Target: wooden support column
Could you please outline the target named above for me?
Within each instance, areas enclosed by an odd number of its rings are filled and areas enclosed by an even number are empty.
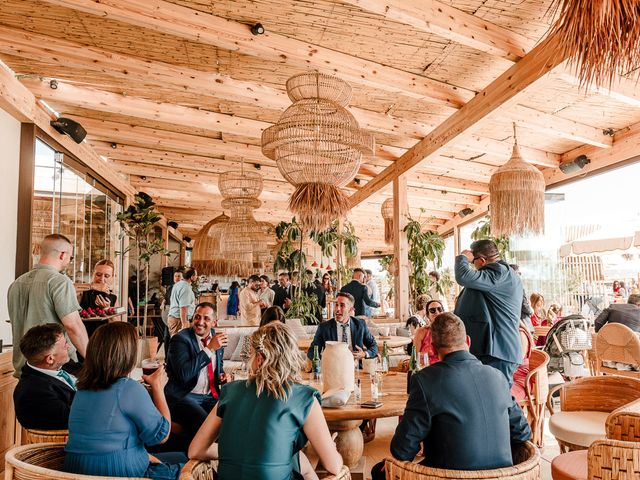
[[[393,184],[394,212],[394,261],[397,267],[394,282],[395,317],[398,321],[405,322],[409,316],[409,300],[410,296],[409,285],[409,270],[407,237],[404,228],[408,220],[407,186],[406,175],[402,175],[394,179]]]

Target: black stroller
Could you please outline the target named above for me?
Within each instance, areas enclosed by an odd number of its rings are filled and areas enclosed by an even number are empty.
[[[543,351],[549,355],[550,359],[548,366],[549,373],[554,372],[559,372],[566,378],[571,378],[582,375],[584,371],[584,358],[581,352],[591,349],[591,343],[590,322],[580,315],[570,315],[559,320],[550,330],[547,335]]]

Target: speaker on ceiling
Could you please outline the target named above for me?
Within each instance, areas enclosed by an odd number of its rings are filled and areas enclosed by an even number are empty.
[[[71,137],[76,143],[80,144],[85,138],[87,133],[85,129],[77,122],[71,119],[63,117],[60,117],[56,120],[51,120],[50,125],[60,133],[65,134]]]
[[[170,221],[166,224],[170,227],[174,229],[177,229],[178,227],[178,223],[174,221]]]
[[[576,172],[584,168],[590,161],[586,155],[580,155],[573,160],[561,163],[559,166],[560,169],[563,173],[568,174]]]

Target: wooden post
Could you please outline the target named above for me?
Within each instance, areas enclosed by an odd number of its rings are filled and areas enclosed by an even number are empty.
[[[454,256],[456,257],[460,254],[461,250],[460,241],[460,228],[458,224],[453,227],[454,251]],[[460,292],[460,287],[458,283],[454,281],[455,293],[456,299]],[[451,310],[453,310],[452,303],[449,303]]]
[[[169,250],[169,234],[168,227],[164,221],[159,227],[161,231],[161,238],[162,238],[165,250]],[[161,269],[167,267],[169,262],[169,257],[163,254],[161,258],[161,263],[160,265]]]
[[[395,317],[398,321],[405,322],[409,316],[409,300],[410,296],[409,285],[409,270],[407,237],[404,228],[407,223],[408,212],[406,175],[402,175],[393,180],[394,216],[394,261],[397,267],[397,273],[394,280]]]

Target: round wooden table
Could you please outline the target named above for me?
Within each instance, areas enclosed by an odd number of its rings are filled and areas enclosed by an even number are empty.
[[[323,408],[324,415],[331,432],[338,432],[335,441],[338,452],[342,455],[344,463],[351,467],[355,466],[363,455],[364,445],[363,435],[359,427],[365,419],[375,419],[403,415],[408,396],[406,392],[407,377],[406,373],[391,372],[383,378],[382,389],[383,395],[378,399],[384,404],[376,409],[363,408],[356,404],[352,394],[347,405],[335,408]],[[359,371],[358,377],[361,381],[362,397],[363,402],[371,399],[370,376]]]
[[[404,346],[409,344],[413,340],[409,337],[397,336],[375,336],[376,342],[380,350],[386,340],[388,348],[392,348]],[[298,341],[298,345],[300,350],[307,351],[309,348],[313,338],[299,338]]]

